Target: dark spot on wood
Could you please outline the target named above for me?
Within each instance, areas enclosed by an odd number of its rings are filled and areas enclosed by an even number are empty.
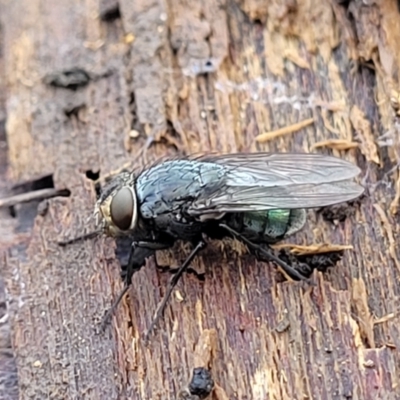
[[[17,216],[17,215],[16,211],[15,206],[11,206],[7,209],[9,210],[9,214],[12,218],[16,218]]]
[[[36,190],[48,188],[54,188],[54,186],[53,175],[47,175],[32,182],[32,190]]]
[[[336,0],[337,3],[343,7],[347,9],[349,7],[350,1],[351,0]]]
[[[99,3],[99,11],[100,19],[105,22],[112,22],[117,19],[121,18],[121,15],[118,0],[100,0]]]
[[[52,175],[46,175],[35,180],[23,182],[16,185],[12,188],[13,193],[18,194],[16,193],[21,193],[48,188],[54,188],[54,184],[53,177]]]
[[[78,88],[86,86],[90,82],[91,78],[89,74],[84,69],[76,67],[68,70],[58,71],[48,74],[44,78],[44,83],[51,86],[61,88],[72,90],[77,90]]]
[[[69,118],[74,117],[78,119],[79,119],[79,112],[86,107],[85,104],[80,104],[80,105],[69,107],[71,108],[65,108],[64,110],[64,114]]]
[[[328,252],[323,254],[319,254],[303,256],[298,256],[297,259],[302,263],[308,265],[311,270],[317,270],[321,272],[326,272],[328,268],[334,267],[341,259],[343,255],[343,251],[337,251],[333,252]]]
[[[337,222],[343,222],[349,217],[354,215],[357,207],[359,207],[363,197],[366,195],[362,195],[362,196],[354,201],[346,202],[348,203],[338,204],[321,208],[317,210],[317,213],[321,214],[323,218],[327,221],[332,223]]]
[[[204,399],[209,396],[214,387],[214,382],[212,378],[211,372],[207,369],[203,367],[194,368],[191,381],[189,384],[189,390],[191,395],[199,396],[200,399]]]
[[[100,170],[98,171],[87,170],[86,173],[85,172],[87,178],[94,181],[98,180],[100,176]]]
[[[121,14],[120,12],[119,5],[117,4],[113,7],[105,10],[101,13],[100,17],[102,21],[110,23],[116,20],[121,18]]]
[[[131,92],[129,98],[129,105],[131,105],[135,104],[135,96],[134,92]]]
[[[321,272],[326,272],[329,267],[334,267],[337,263],[342,257],[343,253],[342,251],[328,252],[321,254],[317,254],[298,256],[293,255],[288,250],[282,249],[279,253],[279,258],[285,262],[292,266],[303,275],[309,278],[315,269]]]

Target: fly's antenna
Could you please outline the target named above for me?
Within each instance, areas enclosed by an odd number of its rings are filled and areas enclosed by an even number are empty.
[[[97,204],[94,214],[87,219],[87,222],[94,218],[95,219],[95,223],[98,228],[82,235],[80,235],[74,238],[63,241],[59,241],[58,244],[59,245],[63,247],[80,241],[91,239],[98,236],[99,235],[104,232],[104,223],[102,223],[100,218],[99,217],[100,213],[98,205]]]
[[[101,234],[103,230],[102,229],[98,229],[94,231],[92,231],[87,233],[68,240],[63,241],[59,241],[58,244],[61,246],[65,246],[81,241],[94,238]]]

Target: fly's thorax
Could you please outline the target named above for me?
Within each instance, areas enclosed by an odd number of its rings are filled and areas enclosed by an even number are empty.
[[[250,240],[257,242],[275,243],[293,234],[298,231],[304,226],[306,219],[306,212],[302,209],[275,209],[277,210],[272,210],[249,212],[234,214],[231,218],[229,224],[235,229],[236,229]]]
[[[95,213],[98,217],[98,222],[107,234],[111,236],[117,236],[131,233],[136,227],[138,220],[138,205],[134,182],[134,176],[131,174],[124,174],[124,176],[119,176],[105,188],[96,205],[96,209]]]
[[[137,177],[136,186],[137,195],[140,205],[140,216],[146,219],[156,218],[161,215],[172,213],[178,214],[191,206],[200,196],[203,200],[208,198],[207,194],[217,190],[221,190],[221,184],[226,173],[226,168],[213,163],[203,162],[181,159],[183,160],[170,160],[156,165],[144,171]],[[216,210],[215,215],[221,218],[223,214]],[[214,217],[204,216],[204,219],[210,219]],[[198,213],[201,215],[210,214],[208,213]]]

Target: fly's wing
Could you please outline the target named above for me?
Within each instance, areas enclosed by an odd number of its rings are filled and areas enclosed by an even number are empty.
[[[363,188],[350,180],[360,173],[359,168],[348,162],[334,157],[316,154],[309,154],[283,153],[279,154],[266,153],[238,154],[204,157],[197,161],[215,164],[224,167],[224,177],[219,181],[219,185],[199,196],[193,201],[188,211],[193,216],[203,215],[208,213],[257,211],[281,208],[309,208],[320,207],[350,200],[355,198],[362,194]]]
[[[226,178],[235,180],[235,185],[246,186],[249,184],[254,184],[268,187],[273,186],[284,186],[294,184],[304,184],[308,183],[313,184],[328,183],[352,179],[360,173],[360,169],[356,166],[349,162],[338,158],[320,154],[298,153],[264,153],[234,154],[206,157],[201,157],[201,161],[214,163],[224,166],[231,171],[234,170],[234,175],[229,174]]]

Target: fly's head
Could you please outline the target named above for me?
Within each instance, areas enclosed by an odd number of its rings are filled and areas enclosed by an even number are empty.
[[[110,236],[119,236],[131,233],[136,227],[138,219],[138,210],[137,197],[135,191],[135,176],[131,173],[124,172],[120,174],[109,183],[104,189],[96,205],[95,214],[96,222],[100,229]]]

